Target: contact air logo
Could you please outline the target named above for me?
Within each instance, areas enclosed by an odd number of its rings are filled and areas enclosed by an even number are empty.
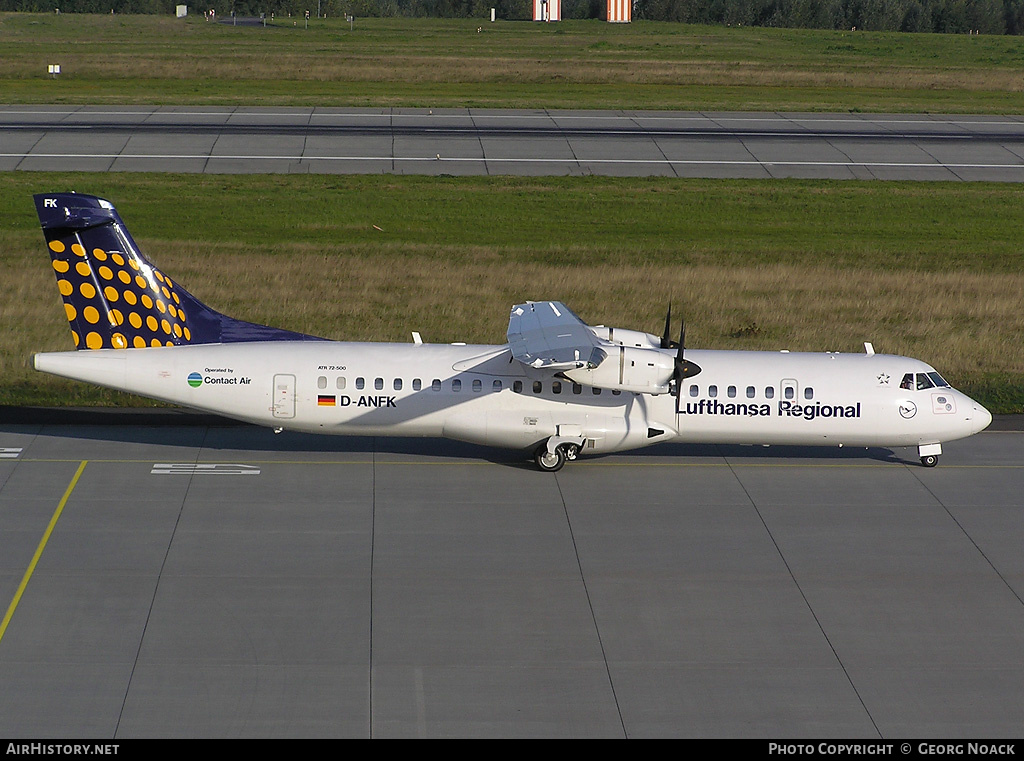
[[[201,386],[203,382],[203,378],[201,374],[197,372],[193,372],[189,374],[187,380],[189,385],[194,388]]]

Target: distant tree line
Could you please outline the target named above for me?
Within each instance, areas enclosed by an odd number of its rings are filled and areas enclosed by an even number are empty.
[[[634,0],[634,19],[708,24],[828,29],[849,29],[947,33],[1024,34],[1024,0]],[[0,11],[53,12],[56,7],[65,12],[90,13],[173,13],[176,4],[188,4],[192,13],[213,9],[223,18],[234,12],[240,16],[257,16],[261,13],[300,16],[308,9],[315,13],[318,0],[0,0]],[[467,17],[486,18],[493,7],[501,19],[526,20],[532,16],[532,0],[320,0],[320,11],[332,17],[345,16]],[[606,0],[562,0],[562,16],[567,19],[604,18]]]
[[[174,14],[176,5],[188,5],[190,14],[202,13],[212,9],[220,18],[229,17],[233,11],[238,16],[258,16],[262,13],[273,14],[278,17],[301,16],[309,9],[313,15],[317,12],[318,0],[0,0],[0,11],[12,11],[53,13],[57,9],[67,13]],[[319,0],[320,13],[333,18],[350,15],[358,17],[396,17],[489,18],[491,8],[496,8],[498,17],[503,19],[526,20],[532,18],[532,0]]]
[[[800,28],[949,33],[1024,34],[1024,0],[635,0],[633,18],[639,18],[696,23]]]

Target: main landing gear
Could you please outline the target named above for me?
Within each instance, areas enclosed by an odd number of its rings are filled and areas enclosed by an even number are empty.
[[[920,457],[921,463],[924,467],[935,467],[938,463],[938,455],[928,455]]]
[[[577,459],[580,449],[580,445],[574,441],[560,443],[554,438],[540,445],[534,452],[534,460],[540,470],[553,473],[559,471],[567,461],[573,461]]]

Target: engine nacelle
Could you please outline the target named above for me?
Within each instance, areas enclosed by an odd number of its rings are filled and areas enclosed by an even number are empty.
[[[640,348],[621,345],[608,350],[606,359],[594,369],[587,368],[565,371],[563,375],[580,384],[608,389],[616,389],[639,393],[649,393],[656,394],[667,393],[674,373],[674,355],[655,348]]]
[[[598,337],[615,344],[639,348],[660,348],[662,338],[645,332],[627,329],[602,326],[596,326],[591,328]]]

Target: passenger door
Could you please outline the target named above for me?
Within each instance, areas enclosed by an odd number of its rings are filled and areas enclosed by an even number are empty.
[[[273,383],[273,417],[283,419],[290,419],[295,417],[295,376],[290,374],[279,374],[274,376]]]

